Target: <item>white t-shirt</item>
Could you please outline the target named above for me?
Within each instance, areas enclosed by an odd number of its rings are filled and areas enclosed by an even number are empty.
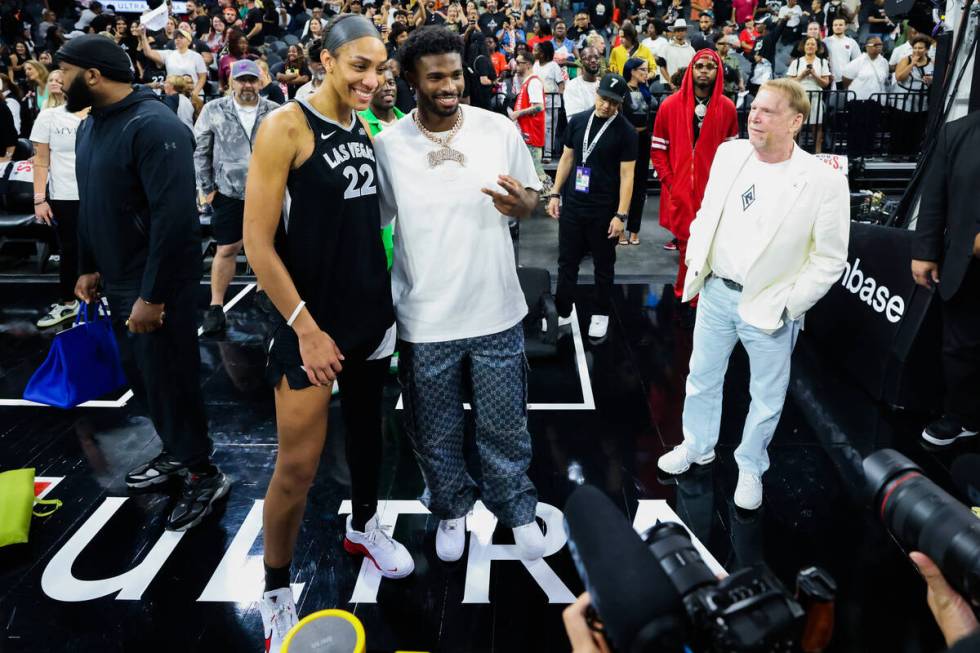
[[[296,100],[306,99],[314,93],[317,87],[314,86],[314,82],[311,80],[297,89],[295,96]]]
[[[889,60],[889,66],[893,68],[896,67],[898,62],[904,58],[911,55],[913,51],[913,45],[907,41],[906,42],[898,46],[893,50]],[[935,43],[929,47],[928,53],[929,59],[935,61]]]
[[[663,50],[667,47],[668,43],[667,39],[662,36],[659,36],[655,39],[648,37],[643,40],[641,44],[647,48],[652,53],[654,57],[663,57]]]
[[[542,81],[538,78],[534,77],[529,82],[527,87],[529,104],[544,104],[544,89]]]
[[[450,160],[430,169],[426,156],[439,147],[420,133],[411,115],[376,136],[375,149],[378,171],[378,185],[383,223],[396,217],[392,287],[399,337],[409,342],[441,342],[500,333],[518,324],[528,311],[517,275],[508,218],[500,214],[482,188],[502,192],[496,181],[501,173],[515,177],[524,188],[542,189],[529,151],[518,129],[505,116],[462,104],[464,123],[449,145],[465,155],[465,167]]]
[[[846,65],[843,76],[853,81],[847,89],[854,92],[857,100],[868,100],[873,93],[887,93],[890,74],[889,66],[884,57],[880,56],[873,60],[865,54]]]
[[[13,97],[8,95],[5,99],[5,101],[12,115],[14,123],[15,130],[19,135],[21,124],[21,119],[20,115],[21,107],[20,103]]]
[[[787,18],[786,27],[790,28],[794,28],[799,26],[803,11],[802,7],[798,5],[793,7],[785,6],[780,8],[778,15],[779,19]]]
[[[184,124],[193,131],[194,127],[194,108],[191,100],[182,94],[178,94],[178,101],[177,114],[182,123]]]
[[[814,76],[821,77],[830,75],[830,71],[828,61],[817,56],[812,63]],[[807,67],[807,62],[805,56],[792,61],[787,70],[786,76],[795,78]],[[810,91],[819,91],[823,90],[814,77],[808,76],[802,80],[798,80],[805,90]]]
[[[564,76],[559,65],[556,62],[552,61],[542,66],[539,61],[534,63],[533,70],[534,74],[538,76],[542,81],[544,85],[544,89],[546,93],[557,93],[560,84],[565,82]]]
[[[563,99],[566,116],[570,118],[572,116],[583,111],[593,109],[595,105],[599,81],[587,82],[581,75],[567,82],[563,95]]]
[[[667,64],[667,70],[668,76],[672,76],[680,69],[688,66],[696,53],[693,47],[688,43],[681,45],[677,44],[676,41],[670,41],[668,45],[663,48],[663,57]]]
[[[198,74],[207,74],[207,67],[202,56],[198,52],[188,49],[183,55],[176,50],[159,50],[164,62],[168,76],[175,75],[188,75],[195,84],[198,79]]]
[[[828,50],[828,56],[832,73],[835,81],[839,83],[842,79],[844,70],[848,64],[862,54],[858,43],[850,37],[844,36],[840,38],[833,36],[829,36],[824,39],[824,43]]]
[[[50,198],[56,200],[79,200],[75,169],[75,143],[77,131],[81,118],[67,111],[64,105],[42,110],[36,117],[30,136],[30,140],[37,143],[47,143],[50,149],[50,156],[48,181]]]
[[[709,259],[712,274],[743,284],[758,247],[758,235],[766,222],[775,214],[782,190],[788,182],[787,177],[791,160],[773,164],[764,163],[753,154],[746,163],[734,182],[728,197],[713,241]]]
[[[233,104],[239,119],[247,134],[251,137],[252,132],[257,116],[257,109],[258,105],[248,106],[241,105],[233,99]]]

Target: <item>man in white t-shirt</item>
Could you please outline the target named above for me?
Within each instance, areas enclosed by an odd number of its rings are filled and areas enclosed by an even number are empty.
[[[724,142],[716,153],[700,210],[692,225],[686,256],[688,268],[683,299],[687,301],[700,293],[683,415],[683,443],[657,460],[660,470],[679,475],[693,465],[713,462],[720,429],[723,384],[728,361],[737,342],[741,341],[749,357],[751,402],[739,446],[733,455],[740,471],[733,501],[740,509],[753,510],[762,506],[762,476],[770,465],[767,450],[779,422],[789,382],[791,358],[803,316],[841,276],[847,259],[849,228],[849,194],[846,178],[797,146],[794,139],[810,109],[807,95],[798,82],[784,78],[765,82],[754,100],[748,121],[749,139]]]
[[[839,85],[842,81],[845,67],[853,60],[861,56],[860,47],[854,39],[846,35],[847,21],[842,18],[834,18],[832,26],[832,34],[823,39],[828,51],[828,57],[834,81]]]
[[[399,375],[403,390],[404,423],[427,486],[421,500],[440,521],[436,535],[436,554],[446,562],[461,558],[466,544],[466,517],[478,498],[513,533],[517,548],[524,559],[541,558],[545,551],[543,535],[536,522],[537,491],[527,475],[532,447],[527,427],[527,386],[522,321],[528,312],[517,274],[508,218],[527,218],[536,205],[541,187],[528,150],[517,128],[504,116],[459,103],[464,90],[462,45],[457,35],[442,26],[415,30],[400,52],[405,78],[416,88],[418,107],[411,115],[379,134],[375,142],[382,220],[395,221],[392,291],[400,343]],[[480,471],[474,480],[467,468],[463,447],[466,416],[462,403],[471,401]]]
[[[583,111],[590,110],[594,107],[599,80],[597,76],[600,70],[600,56],[595,47],[587,46],[580,51],[580,74],[565,85],[563,100],[565,111],[568,118]]]
[[[928,51],[928,55],[931,60],[935,62],[935,42],[930,38],[928,34],[923,34],[919,32],[913,27],[910,24],[907,29],[907,40],[902,44],[894,48],[889,59],[889,66],[891,73],[895,72],[898,62],[904,58],[912,55],[913,49],[912,42],[916,37],[921,35],[930,40],[930,46]]]
[[[663,50],[663,56],[667,64],[667,82],[679,70],[688,66],[695,55],[695,51],[688,41],[687,36],[687,25],[685,19],[678,19],[673,26],[669,43]]]
[[[848,126],[848,153],[852,156],[859,157],[871,154],[875,129],[879,122],[882,96],[872,99],[875,94],[882,94],[888,91],[891,76],[888,64],[882,53],[882,39],[876,35],[871,35],[866,42],[865,47],[866,52],[845,67],[842,83],[843,88],[854,93],[854,99],[848,102],[848,110],[850,114]]]
[[[655,58],[663,58],[664,48],[668,45],[668,41],[662,34],[658,33],[658,28],[665,27],[659,19],[647,21],[645,34],[646,35],[641,44],[649,50]]]

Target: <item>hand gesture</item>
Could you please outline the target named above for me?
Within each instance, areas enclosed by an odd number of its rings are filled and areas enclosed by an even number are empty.
[[[35,220],[51,227],[53,222],[53,214],[50,206],[47,201],[45,201],[35,206]]]
[[[90,303],[99,299],[99,292],[100,274],[96,272],[81,275],[76,282],[75,291],[75,296],[86,303]]]
[[[625,229],[625,224],[619,217],[614,217],[609,224],[608,234],[608,238],[613,239],[613,238],[618,239],[623,233]]]
[[[327,386],[331,387],[337,376],[343,370],[342,363],[344,357],[333,339],[320,329],[299,337],[299,347],[304,370],[307,374],[309,380],[314,386],[321,387]]]
[[[481,188],[481,192],[491,197],[495,208],[504,216],[521,218],[528,216],[533,208],[530,204],[527,192],[516,179],[508,175],[499,175],[497,183],[507,191],[503,194],[487,188]]]
[[[126,325],[131,333],[151,333],[162,327],[165,315],[164,308],[164,304],[150,304],[138,297],[132,307],[129,318],[126,321]]]

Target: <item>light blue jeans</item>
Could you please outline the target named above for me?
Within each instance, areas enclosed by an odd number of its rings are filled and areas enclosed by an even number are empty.
[[[748,324],[739,317],[737,310],[741,292],[727,287],[720,279],[712,277],[708,280],[701,292],[698,304],[683,416],[684,443],[691,452],[700,458],[713,450],[719,438],[724,380],[731,354],[737,342],[741,341],[749,356],[751,401],[740,444],[733,455],[740,470],[760,476],[770,467],[767,448],[772,439],[781,414],[790,377],[791,356],[800,328],[800,321],[786,321],[780,329],[770,334]]]

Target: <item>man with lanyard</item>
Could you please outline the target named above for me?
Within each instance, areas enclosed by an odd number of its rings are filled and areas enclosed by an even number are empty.
[[[395,106],[397,98],[397,85],[391,63],[389,60],[384,73],[384,81],[374,94],[369,107],[358,114],[367,124],[372,139],[386,127],[391,126],[406,115]],[[392,266],[393,244],[393,225],[389,224],[382,229],[382,239],[385,249],[388,269],[390,272]]]
[[[255,136],[262,121],[278,105],[258,95],[260,72],[256,63],[246,58],[233,63],[230,73],[232,94],[206,103],[194,127],[195,143],[194,163],[198,187],[212,207],[212,230],[217,246],[211,269],[211,304],[203,317],[202,335],[215,335],[225,330],[226,322],[223,306],[226,291],[235,273],[237,255],[242,252],[245,184]],[[273,308],[264,292],[259,290],[255,300],[266,313]]]
[[[551,185],[551,179],[544,170],[542,160],[545,136],[544,92],[542,80],[532,73],[532,64],[528,54],[520,53],[515,58],[516,71],[515,84],[518,88],[514,109],[510,114],[511,119],[516,123],[532,156],[536,173],[547,191]]]
[[[674,292],[678,302],[683,292],[687,270],[685,260],[690,226],[699,209],[715,153],[722,142],[736,138],[738,134],[737,114],[733,102],[724,95],[724,79],[721,57],[713,50],[704,49],[698,52],[685,73],[679,92],[665,99],[658,110],[653,130],[651,157],[661,183],[660,223],[674,234],[680,254],[680,259]]]
[[[571,314],[578,278],[579,265],[586,252],[591,251],[594,263],[596,292],[595,311],[590,322],[589,337],[599,339],[607,335],[617,242],[623,232],[631,200],[637,145],[637,132],[618,112],[628,91],[627,81],[618,74],[606,74],[598,86],[594,110],[571,116],[563,138],[565,145],[555,178],[555,187],[561,192],[550,195],[547,212],[554,219],[559,220],[559,264],[556,304],[559,315],[565,319]]]

